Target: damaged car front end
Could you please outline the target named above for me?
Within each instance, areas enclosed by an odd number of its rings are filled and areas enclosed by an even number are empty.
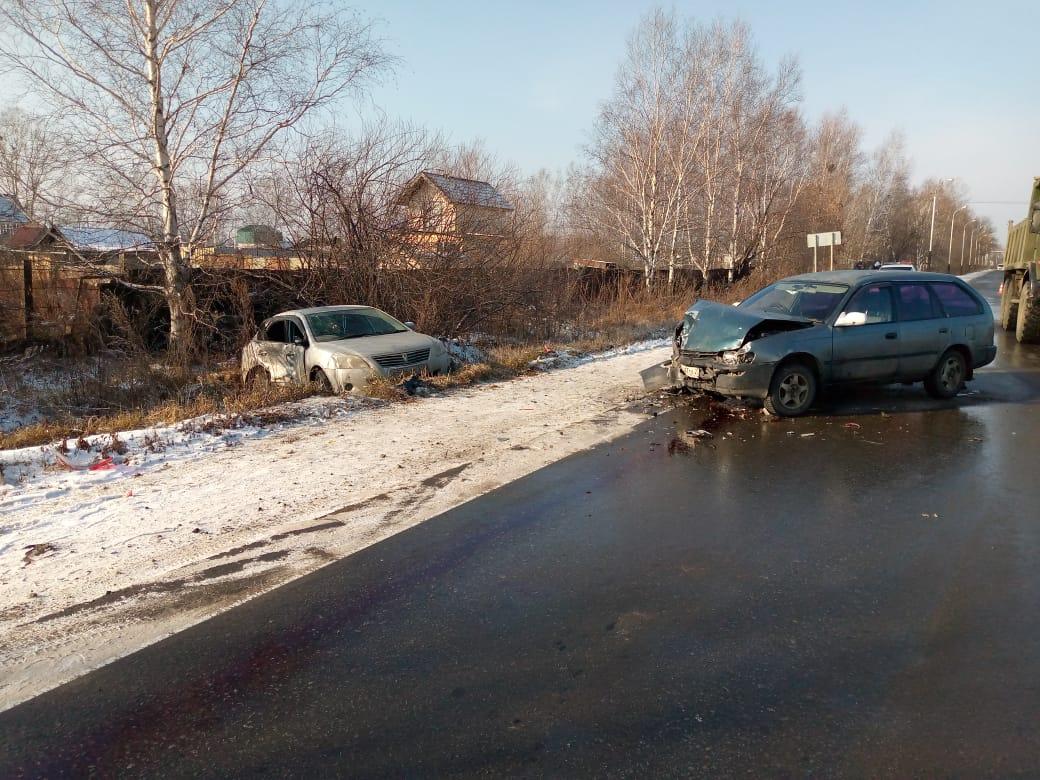
[[[692,389],[741,398],[764,399],[768,393],[775,365],[788,353],[790,340],[776,337],[791,332],[813,327],[813,320],[764,315],[702,300],[689,309],[676,329],[670,375],[674,383]]]
[[[812,402],[822,367],[830,364],[830,334],[824,322],[830,316],[849,290],[848,285],[787,281],[768,286],[734,307],[701,299],[686,311],[674,334],[673,359],[668,373],[673,384],[687,389],[746,399],[762,400],[772,408],[770,396],[784,400],[780,414],[801,414]],[[792,384],[779,390],[775,387],[778,366],[791,363],[796,360],[803,370],[787,380]]]

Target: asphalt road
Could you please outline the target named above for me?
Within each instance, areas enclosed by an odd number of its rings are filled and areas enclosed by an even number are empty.
[[[814,416],[791,422],[713,412],[702,399],[664,407],[629,437],[576,455],[0,715],[0,775],[325,776],[539,775],[1002,776],[1040,772],[1040,489],[1038,484],[1040,349],[1017,346],[1001,333],[998,363],[980,373],[967,395],[946,403],[930,401],[919,387],[870,389],[827,401]],[[716,434],[709,442],[683,432],[707,424]],[[992,296],[996,273],[978,284]]]

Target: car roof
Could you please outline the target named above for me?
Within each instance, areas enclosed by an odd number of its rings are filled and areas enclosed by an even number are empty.
[[[327,306],[303,308],[284,311],[272,316],[277,317],[292,315],[304,315],[335,311],[340,310],[347,310],[370,309],[375,307],[364,305],[337,305],[333,306]]]
[[[843,270],[841,271],[828,271],[803,274],[785,278],[779,281],[816,281],[847,284],[851,286],[871,281],[911,281],[915,282],[930,281],[960,281],[957,277],[949,274],[923,271],[885,270]]]

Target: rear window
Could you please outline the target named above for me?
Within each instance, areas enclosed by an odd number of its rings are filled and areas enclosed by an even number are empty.
[[[939,282],[931,285],[933,291],[939,300],[946,315],[952,317],[977,315],[981,313],[981,305],[968,292],[955,283],[945,283]]]

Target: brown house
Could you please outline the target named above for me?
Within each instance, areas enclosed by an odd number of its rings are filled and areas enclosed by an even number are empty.
[[[403,216],[410,242],[422,250],[431,251],[460,248],[464,245],[501,236],[507,232],[515,208],[497,189],[487,182],[456,177],[432,171],[423,171],[408,182],[395,202],[404,212]]]
[[[101,302],[101,288],[115,275],[125,277],[142,272],[149,272],[155,267],[156,251],[150,240],[141,234],[109,228],[74,226],[60,228],[36,222],[24,222],[0,238],[0,345],[31,339],[61,339],[84,330]]]

